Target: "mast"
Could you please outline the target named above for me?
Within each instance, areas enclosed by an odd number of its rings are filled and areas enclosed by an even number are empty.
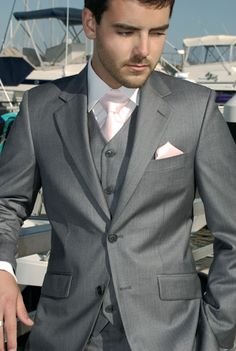
[[[69,0],[67,0],[67,9],[66,26],[66,43],[65,58],[64,73],[64,77],[66,74],[66,69],[68,62],[68,53],[69,37]]]
[[[4,37],[2,42],[0,51],[2,51],[5,43],[6,38],[9,28],[9,27],[11,23],[12,17],[14,10],[16,2],[16,0],[14,0],[14,1],[11,11],[8,22],[7,27],[5,32]]]
[[[50,28],[51,36],[50,40],[51,38],[51,45],[52,47],[54,40],[53,42],[54,36],[54,28],[52,19],[50,19],[51,24]],[[51,7],[54,8],[55,6],[54,0],[51,0]]]

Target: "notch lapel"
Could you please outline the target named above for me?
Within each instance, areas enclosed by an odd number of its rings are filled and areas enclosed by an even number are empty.
[[[56,111],[54,116],[57,130],[60,136],[65,149],[66,156],[83,188],[85,193],[94,206],[105,221],[109,220],[110,214],[98,176],[95,167],[90,149],[87,115],[87,75],[86,70],[78,76],[82,78],[76,80],[76,91],[71,86],[63,91],[60,97],[65,103]]]
[[[122,213],[124,209],[136,188],[142,177],[148,164],[152,158],[160,142],[162,136],[167,126],[170,119],[172,109],[170,105],[162,98],[171,93],[163,81],[160,80],[158,90],[162,92],[158,93],[155,87],[153,86],[151,78],[150,78],[142,89],[141,94],[136,127],[134,143],[126,175],[113,219],[112,224],[112,230],[115,230],[115,226],[117,225],[121,218]]]

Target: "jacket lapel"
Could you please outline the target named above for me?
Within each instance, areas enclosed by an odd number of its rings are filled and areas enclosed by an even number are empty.
[[[96,170],[91,153],[89,140],[87,116],[87,70],[85,69],[78,77],[71,81],[61,94],[60,97],[64,102],[62,106],[56,111],[54,116],[57,129],[63,143],[68,160],[71,164],[75,173],[83,187],[84,191],[99,213],[104,219],[106,221],[110,218],[110,214]]]
[[[111,226],[118,224],[118,222],[124,209],[136,188],[148,164],[152,158],[160,142],[162,136],[168,124],[172,110],[170,105],[163,98],[171,93],[165,84],[162,80],[158,81],[158,92],[156,89],[152,81],[154,77],[151,77],[144,86],[141,92],[140,102],[138,111],[137,122],[133,147],[125,179]],[[155,85],[157,84],[155,79]]]

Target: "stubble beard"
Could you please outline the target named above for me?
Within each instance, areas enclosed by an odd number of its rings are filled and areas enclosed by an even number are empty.
[[[148,64],[147,69],[148,71],[142,74],[133,72],[124,73],[127,71],[127,63],[122,63],[119,67],[115,66],[114,67],[110,66],[106,68],[110,75],[114,80],[122,86],[129,88],[134,89],[142,87],[149,77],[153,71],[155,67],[155,66],[151,65],[151,63]]]
[[[129,59],[116,63],[111,56],[107,53],[105,48],[101,44],[101,40],[97,40],[96,52],[97,60],[103,68],[100,71],[100,78],[113,88],[118,88],[122,86],[133,89],[139,88],[143,86],[156,67],[157,61],[156,63],[147,58],[143,57],[139,55],[135,55]],[[148,68],[143,72],[132,72],[129,66],[136,65],[138,64],[140,65],[144,65]],[[114,64],[111,63],[113,59]],[[99,71],[96,72],[99,74]]]
[[[124,62],[120,66],[120,70],[119,68],[115,71],[120,72],[120,73],[117,78],[119,78],[119,82],[124,86],[128,88],[139,88],[143,86],[148,79],[151,74],[154,70],[156,66],[157,62],[154,65],[148,58],[140,56],[141,55],[135,55],[130,59]],[[122,68],[126,69],[130,66],[132,66],[133,65],[145,65],[147,70],[148,71],[142,72],[144,73],[134,72],[129,72],[127,75],[128,78],[124,77],[124,74],[122,74]]]
[[[102,44],[102,40],[97,39],[96,46],[96,51],[97,59],[103,67],[103,73],[101,72],[100,78],[104,80],[108,85],[115,87],[123,86],[129,88],[134,89],[142,87],[148,79],[154,70],[158,61],[154,62],[145,57],[139,55],[135,55],[125,61],[112,64],[112,58],[106,51],[106,50]],[[138,64],[146,65],[148,70],[142,73],[138,72],[131,72],[127,67]]]
[[[151,68],[148,73],[144,75],[137,74],[133,73],[132,76],[130,73],[129,78],[127,74],[127,78],[125,77],[121,74],[119,76],[119,82],[120,82],[122,86],[129,88],[141,88],[147,80],[151,74],[152,72]]]

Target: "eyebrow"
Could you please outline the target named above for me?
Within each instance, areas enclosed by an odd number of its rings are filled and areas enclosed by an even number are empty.
[[[122,23],[115,23],[114,25],[113,23],[113,27],[117,29],[134,30],[139,30],[142,28],[134,26]],[[164,31],[168,29],[169,28],[169,24],[166,24],[161,26],[150,28],[151,31]]]

